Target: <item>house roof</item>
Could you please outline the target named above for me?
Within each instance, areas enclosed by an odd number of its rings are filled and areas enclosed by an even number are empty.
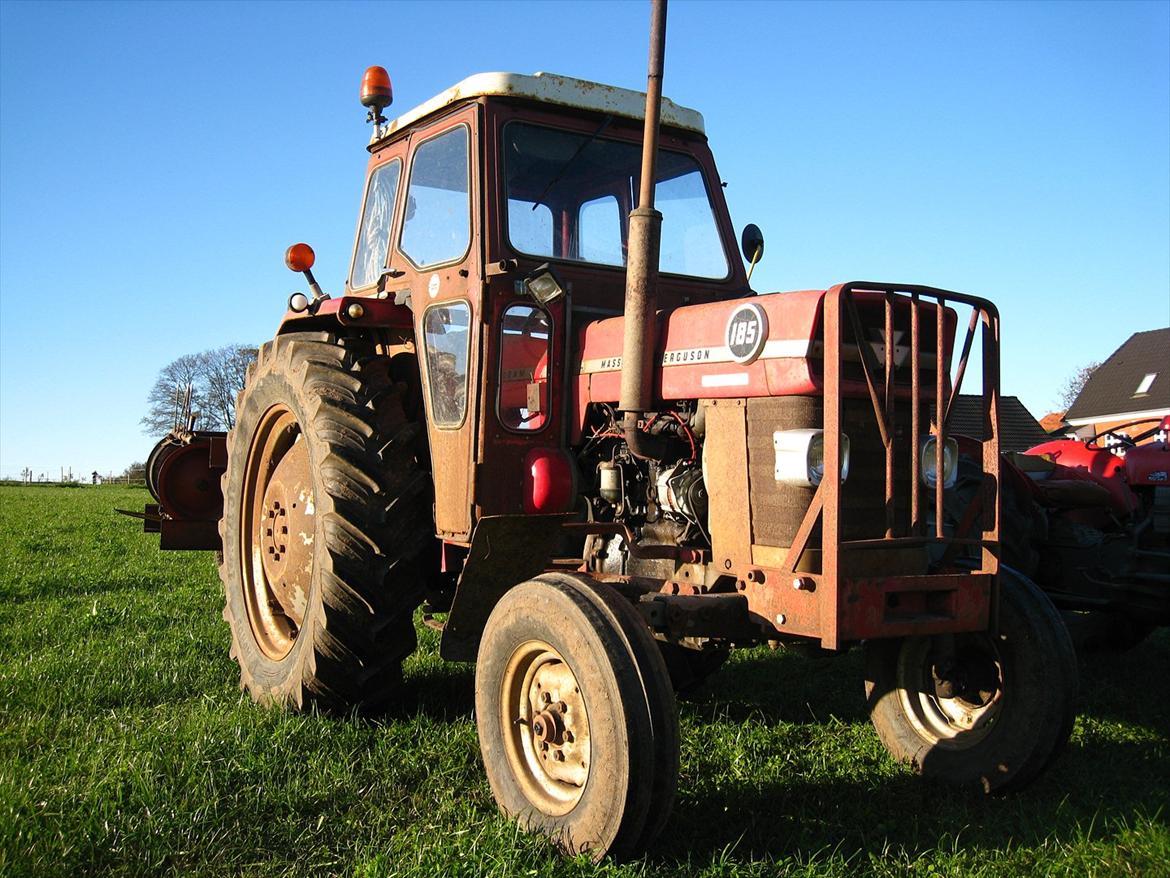
[[[1041,418],[1039,422],[1042,428],[1049,434],[1060,431],[1064,431],[1068,429],[1063,412],[1052,412]]]
[[[1049,440],[1050,436],[1016,396],[1000,396],[1000,439],[1001,451],[1024,451]],[[954,403],[948,430],[953,434],[960,434],[981,440],[985,438],[983,430],[981,396],[960,394]]]
[[[1170,327],[1135,333],[1095,370],[1066,414],[1065,421],[1086,423],[1096,419],[1123,419],[1126,415],[1157,411],[1170,408]],[[1156,376],[1144,393],[1137,393],[1145,377],[1152,374]]]
[[[446,107],[467,99],[483,96],[497,96],[521,98],[610,114],[637,120],[644,119],[646,97],[644,93],[551,73],[539,72],[533,75],[510,73],[481,73],[470,76],[425,102],[411,109],[373,133],[371,144],[380,142],[413,123]],[[704,122],[701,114],[663,97],[661,101],[661,124],[703,134]]]

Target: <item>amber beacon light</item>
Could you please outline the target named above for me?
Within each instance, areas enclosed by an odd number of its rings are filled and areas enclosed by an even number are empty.
[[[381,111],[393,101],[392,85],[389,75],[385,68],[378,66],[372,66],[366,69],[362,79],[360,97],[362,105],[370,109],[367,120],[379,126],[387,122]]]

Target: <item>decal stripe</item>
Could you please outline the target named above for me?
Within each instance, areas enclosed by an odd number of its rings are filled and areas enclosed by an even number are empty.
[[[734,363],[734,358],[726,345],[710,347],[669,350],[664,353],[659,362],[663,368],[708,364]],[[769,359],[806,358],[810,350],[810,342],[806,339],[777,339],[767,341],[758,360]],[[590,374],[621,371],[623,359],[619,356],[582,360],[576,374]]]

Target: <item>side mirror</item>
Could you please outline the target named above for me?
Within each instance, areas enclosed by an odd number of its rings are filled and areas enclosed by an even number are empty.
[[[746,278],[749,282],[755,266],[762,257],[764,252],[764,238],[762,232],[756,224],[748,224],[744,229],[741,236],[741,247],[744,258],[748,261],[750,267]]]
[[[762,258],[764,250],[764,238],[762,232],[756,224],[748,224],[743,230],[741,238],[741,246],[744,258],[753,265]]]

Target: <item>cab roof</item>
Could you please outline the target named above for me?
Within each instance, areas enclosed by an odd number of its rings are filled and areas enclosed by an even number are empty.
[[[425,117],[463,100],[485,96],[515,97],[640,120],[644,119],[645,93],[550,73],[539,72],[533,75],[495,72],[474,74],[391,121],[374,134],[371,144],[379,142]],[[679,106],[664,96],[661,103],[661,121],[663,125],[704,134],[703,116],[697,111]]]

